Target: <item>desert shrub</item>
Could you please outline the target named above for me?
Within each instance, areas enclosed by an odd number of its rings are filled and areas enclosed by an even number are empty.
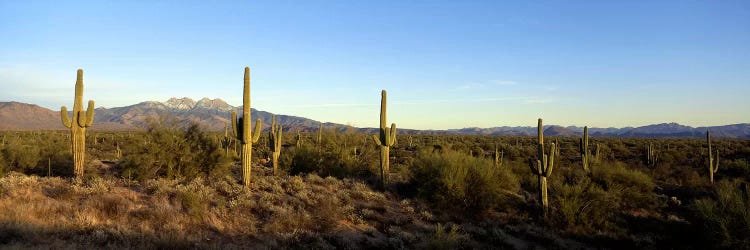
[[[653,193],[656,186],[652,179],[644,173],[634,169],[627,168],[624,163],[618,162],[608,162],[596,167],[592,168],[591,177],[592,181],[598,184],[606,191],[620,196],[624,206],[628,208],[650,208],[657,204],[656,199]]]
[[[30,145],[26,145],[19,143],[14,143],[8,145],[3,148],[4,157],[9,164],[10,167],[16,169],[23,171],[23,170],[32,168],[36,167],[38,162],[41,160],[40,155],[40,151],[39,147],[34,146]]]
[[[723,165],[726,166],[726,171],[723,171],[728,174],[736,176],[750,176],[750,164],[747,160],[743,159],[737,159],[733,160],[722,160],[720,164],[720,168],[722,164]]]
[[[357,147],[357,154],[354,153],[354,148],[350,147],[345,148],[343,147],[331,148],[320,150],[316,146],[303,145],[292,150],[291,154],[290,174],[299,175],[314,173],[321,176],[350,177],[365,177],[372,176],[372,171],[370,171],[370,166],[377,158],[369,147]],[[282,156],[282,162],[286,161]]]
[[[5,175],[3,174],[7,171],[8,165],[8,164],[5,160],[4,154],[2,153],[2,149],[0,149],[0,176]]]
[[[615,214],[619,211],[621,203],[619,198],[616,194],[607,192],[595,183],[593,183],[588,179],[581,179],[578,183],[567,184],[560,182],[550,182],[550,192],[552,212],[552,222],[571,231],[582,233],[594,232],[603,229],[611,229],[614,227],[613,220]]]
[[[316,172],[323,172],[322,155],[319,150],[309,146],[304,145],[296,148],[293,153],[292,159],[292,163],[290,169],[291,174],[309,173]]]
[[[226,175],[229,170],[230,164],[219,144],[215,143],[197,124],[191,124],[187,126],[180,125],[175,118],[162,117],[158,119],[149,119],[144,144],[135,152],[131,152],[119,163],[124,169],[122,175],[127,178],[134,177],[141,180],[159,177],[176,178],[180,177],[190,180],[202,175],[219,176]]]
[[[429,239],[427,243],[426,249],[456,249],[460,248],[461,244],[466,240],[466,236],[460,233],[458,225],[453,225],[449,227],[438,223],[435,228],[435,232]]]
[[[748,184],[735,181],[719,181],[716,186],[715,194],[715,198],[708,198],[697,200],[694,205],[694,212],[698,221],[696,225],[701,226],[705,236],[709,236],[707,240],[715,247],[720,248],[742,248],[747,249],[750,244],[750,190],[748,190]]]
[[[587,175],[579,169],[572,169],[560,168],[549,182],[551,215],[550,217],[552,224],[571,232],[587,235],[598,233],[603,233],[619,235],[626,233],[626,219],[634,210],[653,209],[658,206],[657,197],[653,194],[656,186],[651,178],[642,172],[627,167],[623,162],[604,162],[591,168],[591,173]]]
[[[518,178],[507,168],[495,168],[491,160],[480,158],[476,158],[466,154],[450,150],[445,150],[441,153],[433,153],[429,151],[421,151],[411,166],[413,176],[413,183],[417,186],[418,192],[422,197],[435,202],[439,205],[446,207],[452,207],[456,206],[478,210],[496,207],[504,202],[506,193],[515,193],[519,189]]]

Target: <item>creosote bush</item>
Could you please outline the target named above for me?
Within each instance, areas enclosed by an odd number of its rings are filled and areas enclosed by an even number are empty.
[[[518,178],[506,168],[496,168],[490,159],[478,158],[462,153],[444,149],[442,153],[427,151],[421,151],[411,166],[413,177],[413,182],[417,187],[420,196],[432,201],[443,207],[460,207],[478,210],[500,207],[506,199],[506,193],[515,193],[519,190]]]
[[[132,152],[124,157],[120,164],[123,168],[121,175],[125,178],[134,178],[142,180],[160,177],[175,178],[185,178],[189,180],[201,176],[221,177],[229,173],[231,164],[219,144],[215,143],[197,124],[180,125],[174,117],[162,117],[158,119],[149,119],[147,127],[147,132],[142,147],[136,152]]]
[[[561,177],[563,181],[553,182],[550,188],[553,192],[551,201],[552,211],[551,222],[573,233],[588,234],[605,232],[622,235],[627,233],[624,223],[625,218],[636,210],[653,209],[661,206],[653,192],[656,186],[651,178],[642,172],[626,167],[624,163],[618,162],[604,162],[591,168],[591,173],[587,176],[582,175],[583,171],[567,170]]]
[[[750,244],[750,191],[747,183],[743,183],[736,181],[719,181],[716,186],[714,195],[716,199],[706,198],[697,200],[694,205],[694,213],[698,220],[698,226],[702,227],[704,234],[709,242],[715,247],[731,249],[747,249]]]

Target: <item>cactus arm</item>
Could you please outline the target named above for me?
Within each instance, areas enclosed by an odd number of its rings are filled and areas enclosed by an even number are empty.
[[[397,124],[393,123],[391,125],[390,134],[389,132],[390,141],[388,142],[388,146],[391,146],[395,144],[396,140],[396,134],[397,132],[396,125]]]
[[[88,105],[86,112],[86,114],[85,127],[89,127],[93,124],[94,118],[94,114],[95,110],[94,105],[95,107],[95,103],[93,100],[89,100]]]
[[[71,124],[72,125],[69,117],[68,114],[67,108],[64,106],[62,106],[61,109],[60,113],[62,122],[65,127],[70,128],[71,128]]]
[[[541,161],[539,160],[530,160],[529,166],[531,171],[534,175],[541,175],[540,166],[541,168]]]
[[[376,144],[380,146],[381,145],[383,145],[380,139],[379,135],[374,135],[376,134],[372,135],[373,140]]]
[[[262,122],[260,118],[259,118],[255,120],[257,121],[256,122],[254,134],[253,132],[249,132],[252,134],[252,143],[256,143],[259,140],[261,128],[262,128]]]

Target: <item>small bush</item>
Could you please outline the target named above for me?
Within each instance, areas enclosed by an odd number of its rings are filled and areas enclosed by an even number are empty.
[[[439,223],[436,226],[434,236],[433,234],[428,243],[427,249],[458,249],[461,245],[461,243],[465,240],[466,236],[461,234],[457,225],[453,225],[448,228]]]

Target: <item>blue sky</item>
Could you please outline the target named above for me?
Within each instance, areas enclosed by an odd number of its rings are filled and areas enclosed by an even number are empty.
[[[636,126],[673,121],[694,126],[750,123],[750,1],[304,1],[252,1],[211,3],[207,1],[103,1],[81,2],[43,1],[0,1],[0,101],[32,102],[57,111],[61,105],[71,106],[76,68],[85,70],[85,98],[96,100],[97,106],[114,107],[150,100],[164,101],[170,97],[221,98],[233,105],[241,104],[243,67],[252,67],[252,106],[260,110],[358,126],[377,126],[381,88],[389,92],[389,121],[403,128],[432,129],[533,125],[540,116],[549,124],[607,127]]]

